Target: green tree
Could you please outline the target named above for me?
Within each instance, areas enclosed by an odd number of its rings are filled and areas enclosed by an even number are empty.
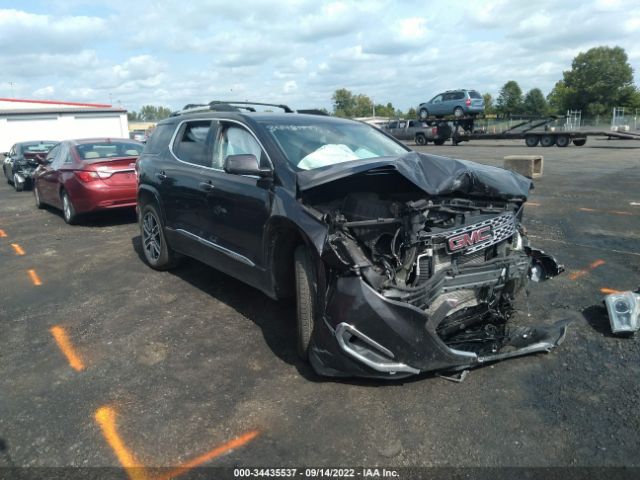
[[[334,115],[341,117],[349,117],[353,116],[353,112],[355,105],[355,100],[352,92],[344,88],[342,88],[335,91],[332,97],[333,104],[334,110]]]
[[[542,92],[539,88],[533,88],[526,94],[524,99],[523,106],[523,112],[529,115],[541,116],[546,114],[548,110],[548,106],[545,97]]]
[[[549,102],[556,110],[562,112],[569,109],[580,110],[589,115],[599,115],[609,113],[612,107],[630,105],[637,101],[638,95],[638,90],[633,84],[633,71],[624,48],[600,46],[578,54],[574,59],[570,70],[563,72],[563,80],[557,83],[550,95]]]
[[[138,121],[138,116],[137,112],[133,111],[127,113],[127,117],[129,122],[133,122]]]
[[[483,98],[485,106],[485,114],[491,114],[495,113],[495,110],[493,102],[493,98],[491,94],[489,93],[485,93],[484,95],[483,93]]]
[[[135,112],[129,112],[129,120],[132,121],[155,122],[167,118],[171,114],[171,110],[169,108],[161,106],[145,105],[141,107],[141,108],[139,113]]]
[[[522,109],[523,101],[522,95],[522,91],[518,83],[514,80],[510,80],[504,84],[500,91],[499,96],[497,100],[496,111],[504,115],[521,113]]]
[[[369,96],[362,94],[358,94],[354,97],[354,106],[352,116],[357,117],[363,117],[372,116],[373,112],[373,102]]]
[[[407,112],[406,117],[411,119],[416,118],[418,117],[417,112],[415,108],[413,107],[411,107]]]

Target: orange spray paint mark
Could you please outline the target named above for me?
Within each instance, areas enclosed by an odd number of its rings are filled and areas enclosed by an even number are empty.
[[[7,236],[7,235],[4,230],[0,229],[0,238],[6,238]]]
[[[572,280],[577,280],[577,279],[587,275],[590,271],[606,263],[604,260],[598,259],[590,264],[588,268],[588,269],[579,270],[574,272],[569,275],[569,279]]]
[[[41,280],[34,269],[30,269],[29,271],[28,269],[28,273],[34,286],[38,286],[42,285],[42,281]]]
[[[257,430],[253,430],[244,434],[217,447],[210,451],[182,464],[173,470],[164,475],[160,476],[158,480],[170,480],[179,476],[234,449],[238,448],[246,444],[258,436],[259,432]]]
[[[532,202],[527,202],[526,205],[527,206],[539,207],[541,205],[540,203]]]
[[[117,432],[116,423],[116,414],[115,409],[105,406],[98,409],[95,413],[95,419],[101,428],[103,436],[116,455],[120,463],[126,471],[131,480],[148,480],[149,478],[144,467],[127,448]]]
[[[16,243],[12,243],[11,245],[13,248],[16,254],[21,256],[26,254],[25,253],[25,252],[20,245]]]
[[[77,371],[81,371],[85,368],[83,363],[79,356],[77,355],[65,330],[59,326],[52,326],[50,331],[60,349],[67,359],[70,366]]]
[[[602,288],[601,287],[600,292],[606,295],[618,293],[622,292],[621,291],[614,289],[606,288]]]

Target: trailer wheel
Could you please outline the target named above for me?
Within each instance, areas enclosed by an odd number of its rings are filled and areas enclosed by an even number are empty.
[[[434,140],[434,144],[439,146],[444,144],[446,140],[447,139],[439,138]]]
[[[538,145],[540,141],[540,137],[537,135],[527,135],[525,138],[525,142],[528,147],[534,147]]]
[[[419,145],[425,145],[427,142],[426,136],[425,135],[420,133],[421,134],[416,134],[415,139],[416,144]]]
[[[560,135],[556,137],[556,146],[559,147],[563,148],[568,146],[571,142],[571,138],[567,135]]]
[[[585,138],[574,138],[573,140],[573,144],[578,147],[581,146],[585,145],[587,141],[587,140],[586,136]]]
[[[556,140],[555,136],[551,135],[543,135],[540,139],[540,145],[543,147],[550,147],[554,145],[556,141]]]

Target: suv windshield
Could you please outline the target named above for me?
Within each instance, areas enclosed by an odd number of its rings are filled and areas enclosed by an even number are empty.
[[[275,139],[285,154],[289,162],[298,169],[308,170],[353,160],[399,155],[406,153],[408,149],[398,144],[377,130],[367,125],[357,123],[347,124],[313,123],[315,124],[273,124],[265,125],[266,129]]]

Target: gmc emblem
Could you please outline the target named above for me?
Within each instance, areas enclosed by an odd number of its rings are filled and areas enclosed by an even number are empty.
[[[447,244],[449,252],[457,252],[476,244],[484,242],[491,239],[493,237],[490,224],[472,231],[453,236],[447,239]]]

